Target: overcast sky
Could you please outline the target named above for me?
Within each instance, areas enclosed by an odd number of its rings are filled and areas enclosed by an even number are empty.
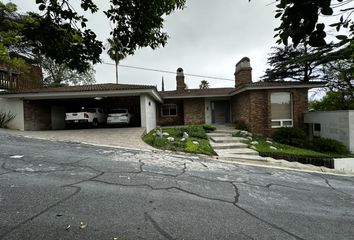
[[[253,72],[253,81],[258,81],[259,77],[263,75],[266,68],[267,55],[275,44],[273,29],[278,26],[278,22],[274,18],[275,5],[272,0],[261,1],[255,0],[249,3],[248,0],[187,0],[187,5],[185,9],[174,13],[166,18],[165,29],[171,37],[165,47],[154,50],[148,48],[140,49],[132,56],[128,57],[120,63],[125,65],[164,70],[175,72],[178,67],[182,67],[185,73],[224,78],[234,79],[235,64],[244,56],[250,57]],[[119,83],[156,85],[161,89],[161,79],[164,75],[166,90],[175,90],[175,74],[171,74],[138,70],[124,67],[119,67]],[[89,27],[93,29],[100,40],[105,41],[109,37],[110,25],[103,13],[97,13],[89,18]],[[114,65],[99,64],[95,66],[97,83],[115,83],[115,69]],[[204,78],[191,77],[187,76],[186,81],[189,88],[198,88],[201,80],[205,79],[209,82],[211,87],[234,87],[234,81],[215,80]],[[12,0],[13,3],[17,4],[20,12],[36,11],[35,0]],[[108,8],[109,0],[99,0],[98,4],[101,10]],[[113,63],[104,52],[101,57],[104,63]]]

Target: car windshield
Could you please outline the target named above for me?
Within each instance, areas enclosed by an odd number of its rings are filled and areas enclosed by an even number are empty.
[[[85,108],[87,109],[82,109],[81,112],[85,112],[94,113],[96,112],[96,109],[94,108]]]
[[[110,113],[113,114],[127,113],[127,110],[125,109],[113,109],[113,111],[112,109]]]

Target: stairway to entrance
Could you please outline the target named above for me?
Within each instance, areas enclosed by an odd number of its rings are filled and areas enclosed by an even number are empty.
[[[230,126],[215,126],[218,128],[213,132],[207,134],[209,139],[210,144],[221,160],[222,159],[232,160],[239,161],[266,161],[264,157],[259,156],[258,152],[252,149],[248,148],[247,144],[241,142],[248,139],[240,137],[233,137],[233,134],[237,133],[239,130],[234,129],[234,127]]]

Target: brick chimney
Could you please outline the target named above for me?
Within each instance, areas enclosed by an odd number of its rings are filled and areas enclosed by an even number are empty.
[[[179,91],[184,91],[186,87],[184,80],[185,79],[184,75],[183,70],[182,68],[178,68],[177,70],[176,81],[177,85],[176,83],[176,90]]]
[[[236,65],[236,69],[234,74],[235,76],[235,87],[237,87],[244,84],[252,83],[252,69],[250,65],[250,59],[247,57],[243,57]]]

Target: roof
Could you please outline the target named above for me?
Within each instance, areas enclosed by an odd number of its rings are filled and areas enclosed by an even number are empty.
[[[207,96],[229,96],[230,93],[236,90],[234,89],[236,88],[211,88],[207,89],[187,89],[184,91],[175,91],[177,90],[171,91],[167,91],[159,92],[160,95],[164,98],[184,97],[189,97],[202,96],[200,97]]]
[[[138,96],[142,94],[147,94],[149,95],[159,102],[163,102],[161,96],[159,95],[155,86],[147,85],[118,84],[117,84],[107,83],[109,84],[100,84],[88,85],[74,86],[52,87],[46,87],[31,89],[27,89],[13,90],[4,92],[0,92],[0,97],[5,98],[21,98],[29,100],[52,99],[82,98],[101,97],[111,97]]]
[[[236,88],[220,88],[198,89],[187,89],[183,91],[164,91],[159,93],[164,99],[171,98],[177,98],[198,97],[227,97],[232,96],[244,91],[254,90],[271,89],[297,88],[308,88],[306,89],[313,88],[322,87],[327,83],[323,82],[309,82],[307,83],[291,81],[279,81],[275,82],[256,82],[248,84],[244,84]]]
[[[116,84],[108,83],[107,84],[103,84],[83,85],[73,86],[51,87],[46,87],[31,89],[25,89],[13,90],[5,92],[1,92],[0,95],[9,94],[15,94],[36,93],[50,93],[71,92],[81,92],[100,91],[104,91],[125,90],[150,89],[152,89],[156,90],[155,86],[147,85],[143,85],[121,84]]]

